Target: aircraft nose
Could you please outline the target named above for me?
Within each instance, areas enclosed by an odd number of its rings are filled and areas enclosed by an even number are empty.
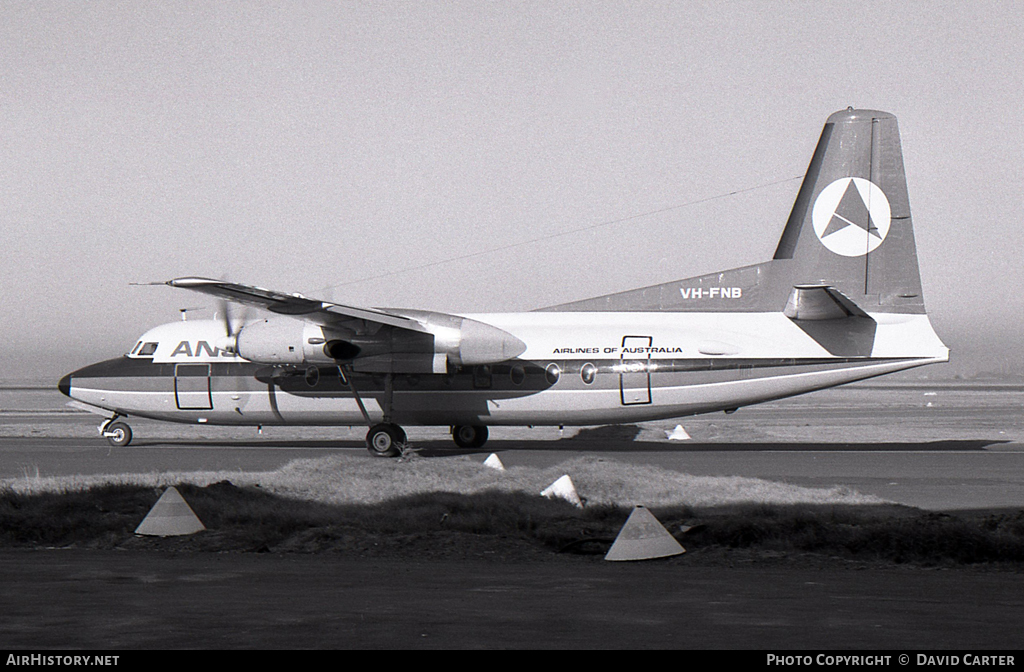
[[[60,379],[57,386],[60,392],[69,397],[70,397],[71,382],[72,374],[67,374]]]

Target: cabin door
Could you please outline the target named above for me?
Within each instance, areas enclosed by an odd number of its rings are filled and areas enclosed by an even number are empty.
[[[622,342],[621,356],[619,368],[620,374],[620,396],[622,405],[639,405],[652,403],[650,381],[650,350],[653,338],[649,336],[624,336]]]
[[[210,372],[210,364],[177,364],[175,368],[175,392],[177,407],[182,410],[205,410],[212,409],[212,402]]]

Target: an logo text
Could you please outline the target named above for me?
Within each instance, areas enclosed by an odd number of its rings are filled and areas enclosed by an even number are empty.
[[[175,357],[181,355],[188,357],[201,357],[205,355],[211,357],[216,357],[220,356],[227,357],[235,357],[234,353],[227,350],[223,350],[215,346],[211,346],[207,341],[199,340],[193,350],[190,341],[181,341],[178,345],[172,352],[170,356]]]

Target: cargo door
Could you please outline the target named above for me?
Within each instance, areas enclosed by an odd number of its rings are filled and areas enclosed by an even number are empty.
[[[177,408],[183,410],[205,410],[212,409],[212,402],[210,372],[210,364],[177,364],[175,368],[175,392]]]
[[[620,396],[622,405],[636,405],[652,403],[650,381],[650,350],[653,338],[649,336],[624,336],[622,342],[621,358],[619,367],[620,377]]]

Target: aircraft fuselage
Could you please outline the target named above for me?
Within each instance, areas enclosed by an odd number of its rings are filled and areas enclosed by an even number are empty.
[[[947,359],[947,351],[933,332],[926,316],[873,315],[878,325],[870,353],[863,356],[834,356],[781,313],[537,313],[469,315],[513,334],[527,344],[527,350],[517,359],[491,365],[453,367],[444,374],[392,374],[391,421],[404,425],[581,425],[645,421],[725,410],[811,391]],[[356,425],[365,422],[356,397],[335,366],[322,365],[300,368],[252,363],[215,347],[220,325],[215,320],[170,323],[145,334],[140,341],[159,344],[151,356],[130,355],[86,367],[67,376],[60,385],[76,401],[115,413],[175,422],[235,425]],[[356,371],[348,374],[372,421],[383,421],[388,373]]]

